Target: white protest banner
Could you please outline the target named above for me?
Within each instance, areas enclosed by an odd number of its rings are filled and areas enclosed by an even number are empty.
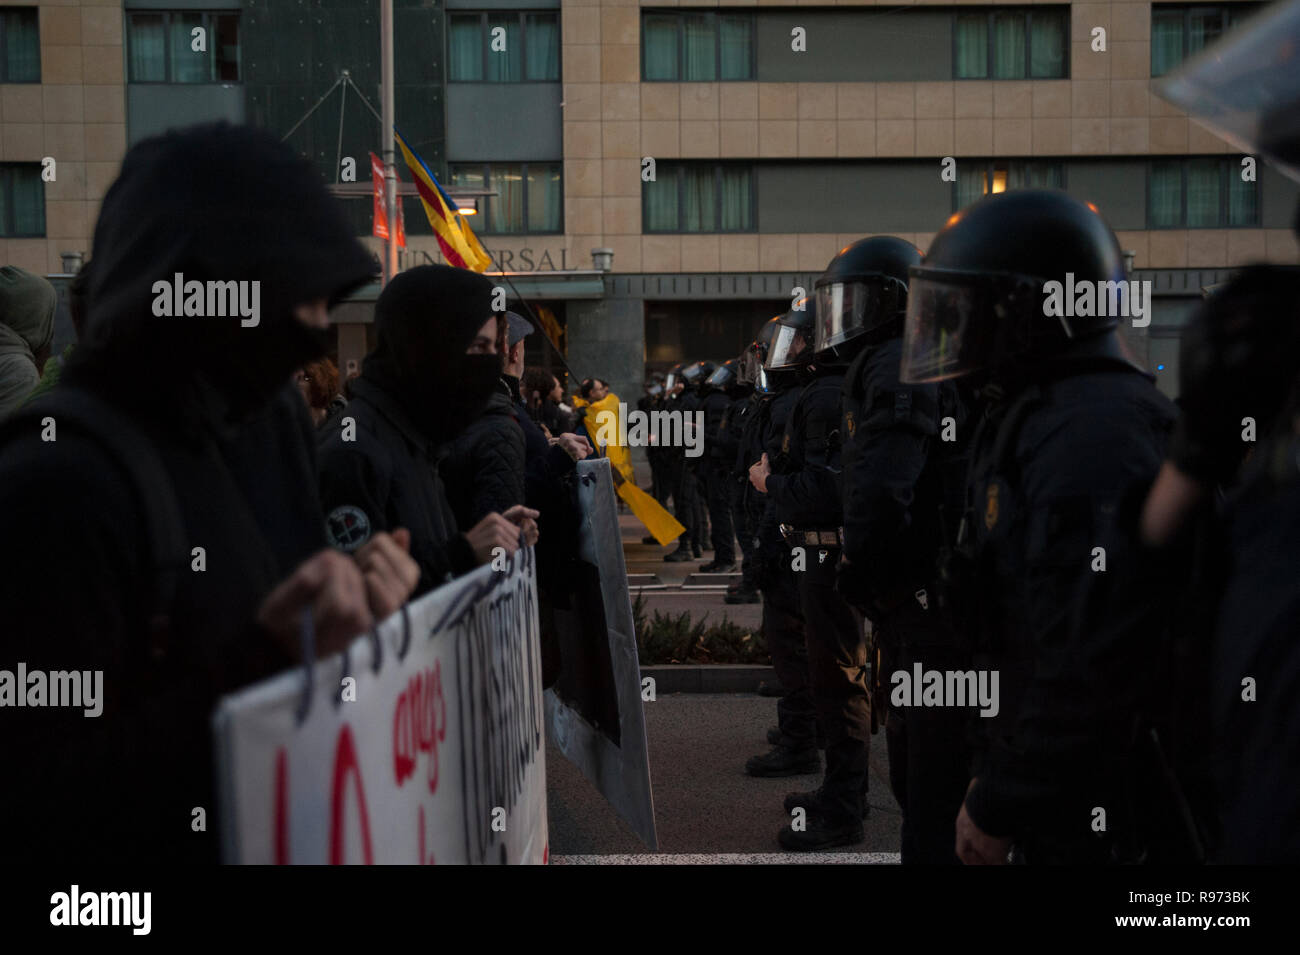
[[[343,654],[285,673],[222,699],[214,717],[221,791],[224,858],[234,863],[544,863],[548,856],[544,740],[534,556],[530,547],[519,551],[504,571],[485,566],[424,596],[381,624],[375,637],[361,637]]]

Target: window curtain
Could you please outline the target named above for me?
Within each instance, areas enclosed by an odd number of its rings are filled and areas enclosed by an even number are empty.
[[[1258,198],[1258,182],[1242,182],[1238,166],[1229,162],[1228,167],[1229,188],[1228,193],[1228,226],[1253,226],[1258,224],[1257,206]]]
[[[1019,12],[999,12],[993,14],[993,50],[994,54],[993,77],[999,79],[1017,79],[1026,77],[1025,50],[1026,42],[1024,14]]]
[[[644,214],[646,231],[655,232],[673,232],[678,230],[678,172],[676,168],[659,166],[657,180],[644,183]]]
[[[554,13],[526,14],[525,23],[525,39],[526,79],[538,81],[556,81],[560,80],[559,59],[560,45],[558,19]]]
[[[1178,162],[1157,162],[1152,164],[1149,187],[1150,228],[1167,228],[1182,226],[1182,164]]]
[[[711,166],[684,170],[683,195],[683,217],[681,232],[713,232],[717,230],[717,206],[718,202],[716,169]]]
[[[215,14],[209,17],[215,36],[211,47],[215,61],[216,79],[225,82],[238,82],[240,78],[239,73],[239,15]]]
[[[498,194],[489,198],[490,210],[491,231],[497,233],[520,233],[525,231],[524,184],[521,164],[502,164],[490,167],[489,189],[494,191]]]
[[[1189,19],[1187,55],[1191,56],[1212,43],[1222,34],[1225,14],[1221,8],[1198,9],[1192,8],[1189,12]]]
[[[450,19],[449,48],[449,79],[453,81],[481,81],[483,77],[483,56],[486,39],[481,30],[481,20],[478,14],[467,16],[453,14]]]
[[[977,14],[962,14],[957,17],[956,30],[956,47],[955,74],[957,79],[974,78],[984,78],[988,76],[988,40],[987,36],[988,16],[982,12]]]
[[[1030,75],[1035,78],[1061,78],[1065,76],[1067,20],[1065,14],[1036,9],[1030,16],[1031,29],[1030,34]]]
[[[166,39],[164,18],[163,14],[132,14],[130,21],[131,30],[129,48],[130,80],[136,82],[166,82]]]
[[[678,62],[678,21],[675,15],[647,14],[643,16],[643,67],[644,75],[647,80],[676,81],[679,77]]]
[[[683,18],[684,54],[684,81],[711,81],[716,79],[717,69],[717,22],[715,16],[708,14],[688,15]]]
[[[204,26],[202,14],[189,12],[170,12],[171,53],[172,83],[202,83],[210,81],[211,36],[207,37],[208,52],[199,52],[192,49],[192,30]]]
[[[39,55],[40,45],[38,19],[36,10],[8,10],[3,13],[4,21],[5,51],[4,49],[6,75],[3,82],[40,82],[40,66]]]
[[[753,20],[748,16],[734,16],[724,15],[719,17],[720,43],[720,78],[724,80],[747,80],[752,78],[751,68],[753,40],[752,35]]]
[[[1152,76],[1160,76],[1171,70],[1180,64],[1183,58],[1184,15],[1183,9],[1164,10],[1153,7],[1151,44]]]
[[[1189,160],[1187,164],[1187,227],[1213,227],[1221,225],[1220,210],[1221,206],[1222,164],[1218,159],[1206,159],[1202,160]]]
[[[533,164],[528,167],[527,182],[528,190],[528,210],[527,231],[532,232],[561,232],[561,175],[560,166],[553,164]]]
[[[493,82],[519,82],[522,78],[521,60],[522,56],[519,15],[515,13],[488,14],[488,31],[485,41],[487,48],[487,61],[486,80]],[[505,50],[494,49],[495,38],[493,31],[497,28],[505,28]]]
[[[752,214],[752,179],[751,170],[747,168],[724,166],[722,170],[721,215],[721,231],[749,231],[753,229]]]
[[[962,209],[981,198],[988,192],[987,169],[983,164],[973,169],[967,163],[964,168],[959,165],[957,183],[957,208]]]
[[[1008,170],[1008,189],[1028,188],[1047,189],[1058,189],[1063,187],[1063,170],[1061,164],[1046,162],[1024,162],[1022,163],[1011,163]]]
[[[13,235],[43,236],[45,232],[43,183],[41,179],[39,166],[24,166],[11,169],[8,186],[4,191],[12,196]]]

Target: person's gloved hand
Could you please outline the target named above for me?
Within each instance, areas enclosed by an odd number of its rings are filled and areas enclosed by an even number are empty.
[[[1182,335],[1179,370],[1181,415],[1170,443],[1168,457],[1184,474],[1207,483],[1226,483],[1232,479],[1251,445],[1243,437],[1243,418],[1253,418],[1259,432],[1275,417],[1295,383],[1300,365],[1300,322],[1300,270],[1288,267],[1256,266],[1248,268],[1198,306]]]

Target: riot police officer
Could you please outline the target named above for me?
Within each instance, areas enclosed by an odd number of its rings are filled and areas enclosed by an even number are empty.
[[[958,440],[962,415],[953,385],[903,384],[898,380],[909,268],[922,260],[920,250],[900,238],[879,236],[860,240],[842,250],[817,281],[816,361],[823,367],[847,366],[843,398],[844,560],[839,569],[839,591],[873,623],[873,687],[888,687],[895,672],[911,674],[915,663],[929,670],[960,671],[968,667],[961,642],[934,595],[935,565],[946,530],[959,519],[965,463]],[[902,859],[903,863],[954,863],[953,822],[969,782],[964,712],[956,707],[890,708],[886,721],[891,787],[903,812]],[[875,691],[873,703],[886,701],[890,693]]]
[[[681,412],[685,445],[680,454],[680,471],[675,472],[674,498],[676,510],[675,515],[687,530],[680,539],[678,550],[664,557],[664,561],[679,562],[702,558],[708,518],[705,492],[702,482],[707,476],[700,467],[701,455],[691,455],[690,448],[701,448],[702,434],[696,432],[697,413],[702,411],[701,405],[705,381],[714,369],[713,362],[691,362],[680,371],[682,389],[673,409]]]
[[[762,595],[762,631],[778,678],[784,692],[777,704],[778,723],[766,734],[772,750],[748,760],[744,771],[756,777],[778,777],[814,773],[822,767],[817,752],[817,721],[810,685],[803,613],[789,549],[781,533],[774,502],[766,492],[746,480],[747,522],[754,539],[754,581]],[[743,440],[738,461],[748,477],[749,469],[765,459],[776,460],[780,454],[789,417],[801,390],[799,372],[793,364],[770,369],[765,367],[768,350],[778,331],[791,322],[807,321],[806,312],[790,317],[778,315],[766,323],[744,357],[755,380],[758,400]]]
[[[735,569],[735,555],[733,517],[734,480],[731,472],[737,448],[735,439],[728,429],[729,413],[738,396],[739,387],[735,366],[737,362],[733,359],[720,364],[704,383],[704,396],[701,403],[704,414],[704,462],[700,467],[708,474],[703,486],[706,492],[714,560],[700,568],[706,573],[728,573]]]
[[[1126,358],[1117,334],[1118,317],[1107,308],[1058,308],[1062,283],[1099,293],[1126,279],[1115,235],[1094,209],[1058,191],[1017,190],[988,197],[956,215],[934,239],[921,266],[911,268],[902,370],[905,383],[974,376],[982,419],[972,439],[967,504],[951,574],[960,617],[971,627],[980,692],[975,773],[957,820],[957,854],[965,863],[1002,863],[1014,843],[1017,857],[1032,862],[1108,861],[1127,828],[1124,763],[1132,750],[1106,730],[1123,724],[1109,708],[1108,690],[1132,678],[1093,642],[1094,634],[1070,626],[1073,599],[1087,577],[1133,573],[1105,552],[1114,516],[1126,495],[1152,481],[1175,416],[1172,404],[1155,389],[1152,378]]]
[[[797,303],[777,331],[766,362],[767,369],[796,368],[806,380],[788,420],[780,454],[774,462],[765,456],[751,471],[751,482],[770,496],[783,535],[790,547],[804,623],[813,701],[826,741],[826,772],[816,799],[802,799],[802,794],[786,799],[793,822],[778,834],[783,847],[801,852],[861,842],[870,737],[870,716],[865,638],[861,618],[835,589],[836,569],[840,559],[843,516],[840,465],[840,399],[844,368],[822,365],[814,359],[816,307],[812,298]]]
[[[748,467],[761,456],[761,451],[751,459],[747,459],[748,451],[754,444],[754,423],[764,396],[757,390],[752,353],[755,342],[734,360],[736,379],[735,395],[726,415],[725,442],[730,451],[730,459],[724,462],[730,475],[732,492],[731,507],[733,524],[742,555],[740,580],[729,585],[723,601],[729,604],[756,603],[760,601],[755,575],[757,545],[755,535],[757,520],[751,500],[761,502],[760,498],[748,483]]]

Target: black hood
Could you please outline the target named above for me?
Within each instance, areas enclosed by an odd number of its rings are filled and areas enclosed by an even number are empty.
[[[374,259],[355,237],[313,166],[264,130],[216,122],[144,140],[126,153],[119,176],[105,196],[94,234],[85,333],[69,369],[73,376],[94,377],[119,392],[177,399],[199,378],[241,412],[264,405],[299,365],[324,353],[325,333],[308,329],[292,318],[293,306],[323,298],[332,304],[374,275]],[[258,324],[245,327],[240,316],[160,316],[154,313],[160,296],[154,283],[172,283],[178,272],[187,281],[260,283]]]
[[[376,302],[375,319],[378,336],[376,349],[364,359],[362,375],[395,397],[411,420],[436,445],[455,437],[486,408],[488,400],[501,383],[502,355],[466,355],[479,329],[492,315],[493,283],[478,273],[443,265],[426,265],[407,270],[392,278]]]

